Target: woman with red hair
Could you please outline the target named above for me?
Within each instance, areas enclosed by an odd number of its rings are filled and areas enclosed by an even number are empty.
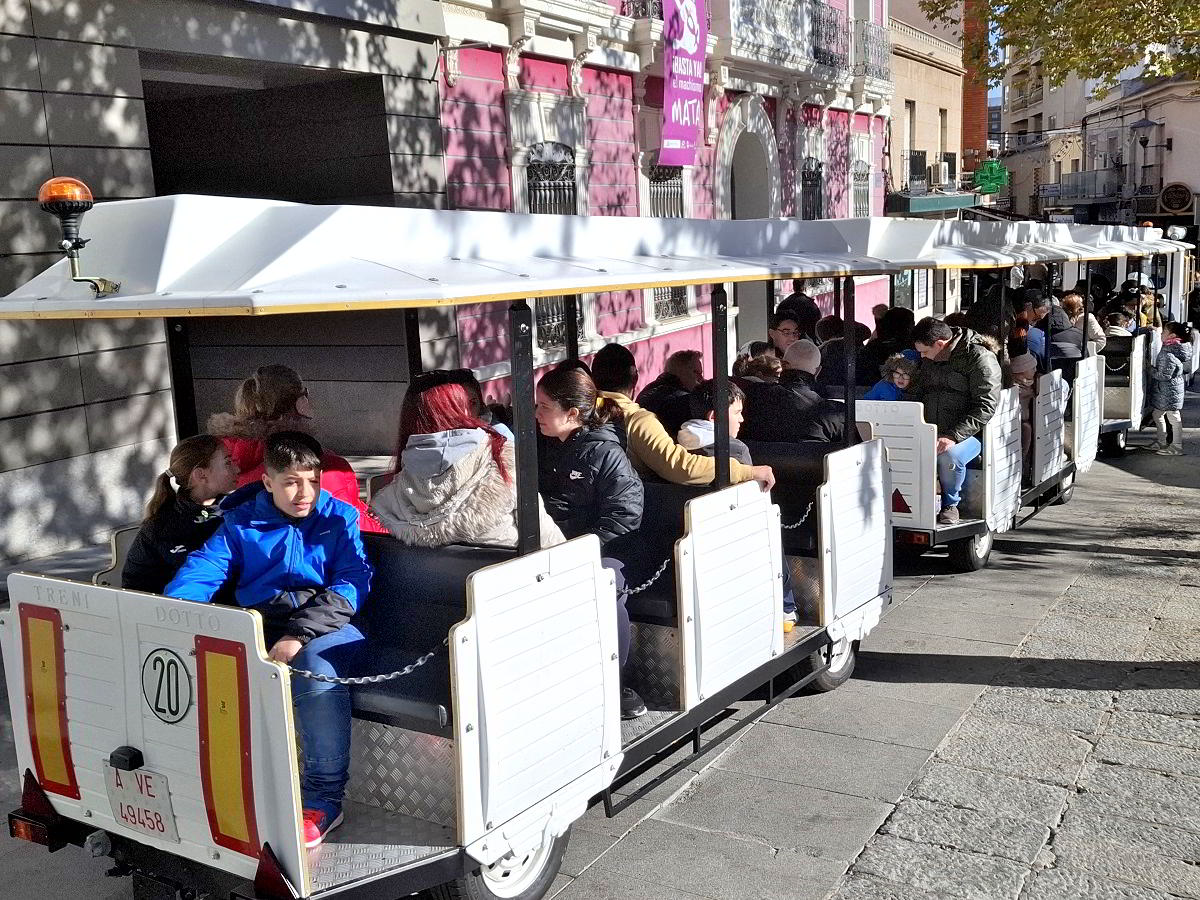
[[[456,543],[517,545],[516,514],[515,461],[512,443],[477,416],[470,395],[453,373],[429,372],[412,381],[402,405],[393,481],[372,498],[371,509],[395,537],[405,544],[433,547]],[[539,497],[541,545],[547,547],[564,542],[561,530],[545,512]]]

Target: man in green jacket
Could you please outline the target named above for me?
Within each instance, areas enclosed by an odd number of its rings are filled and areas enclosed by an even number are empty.
[[[952,327],[937,319],[928,317],[917,323],[912,333],[913,345],[922,357],[907,391],[907,397],[924,403],[925,418],[937,426],[936,448],[938,476],[941,488],[941,509],[936,520],[943,525],[954,525],[960,521],[958,506],[968,464],[981,454],[981,445],[978,435],[993,415],[998,404],[1001,385],[1001,369],[995,353],[984,337],[969,329]]]

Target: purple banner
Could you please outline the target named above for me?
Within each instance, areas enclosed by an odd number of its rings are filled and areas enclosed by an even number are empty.
[[[664,77],[663,118],[659,164],[670,166],[688,166],[693,164],[703,118],[704,82],[707,35],[706,0],[663,0],[664,38]]]

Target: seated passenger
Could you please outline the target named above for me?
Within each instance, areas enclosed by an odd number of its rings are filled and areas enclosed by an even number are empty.
[[[680,350],[668,355],[663,373],[638,394],[636,401],[640,406],[656,415],[670,434],[674,434],[689,416],[689,395],[703,379],[703,365],[701,352],[697,350]]]
[[[820,352],[811,342],[802,339],[790,346],[784,360],[784,371],[778,384],[746,384],[745,419],[741,432],[745,440],[778,443],[792,443],[806,441],[841,443],[845,440],[845,423],[844,408],[841,404],[825,399],[815,379],[821,369]]]
[[[402,405],[393,481],[374,495],[370,506],[392,535],[407,545],[430,547],[467,543],[515,547],[517,542],[514,444],[477,417],[466,390],[444,371],[421,374],[410,384]],[[539,499],[541,546],[548,547],[562,543],[564,539],[557,525],[546,513]]]
[[[829,385],[842,385],[845,380],[847,353],[853,353],[856,363],[855,378],[857,384],[869,385],[875,382],[875,371],[868,371],[859,364],[859,358],[870,335],[869,327],[861,323],[854,323],[855,339],[848,344],[844,335],[844,323],[839,317],[830,316],[818,323],[818,331],[822,341],[820,345],[821,365],[817,380],[823,387]]]
[[[595,384],[604,398],[615,402],[622,413],[627,437],[627,450],[635,468],[644,473],[652,472],[665,481],[686,485],[710,485],[716,480],[716,465],[713,459],[691,454],[676,443],[653,414],[641,408],[630,399],[636,388],[638,372],[632,353],[623,345],[611,342],[597,352],[593,360],[592,371]],[[746,467],[735,460],[730,460],[730,481],[735,484],[753,480],[758,482],[764,490],[770,490],[775,484],[773,471],[767,466]]]
[[[239,471],[238,487],[259,483],[264,473],[264,451],[266,438],[282,430],[310,433],[314,411],[307,389],[297,372],[284,365],[269,365],[260,368],[240,385],[235,396],[235,413],[215,413],[206,424],[208,433],[222,439],[228,448]],[[347,460],[325,449],[322,456],[321,487],[337,499],[349,504],[360,513],[362,531],[380,532],[383,528],[374,521],[360,499],[357,477]]]
[[[599,397],[592,379],[581,369],[552,371],[543,376],[536,389],[536,415],[539,431],[545,438],[539,458],[539,486],[549,512],[568,539],[591,533],[599,537],[605,565],[616,573],[619,664],[624,668],[630,651],[631,627],[625,604],[626,597],[622,560],[612,545],[616,538],[636,531],[641,524],[644,502],[644,488],[623,448],[617,427],[622,417],[616,403]],[[622,686],[621,707],[622,719],[634,719],[646,713],[646,705],[631,687]]]
[[[745,375],[745,369],[753,360],[765,357],[778,358],[774,354],[772,345],[766,341],[751,341],[744,345],[739,351],[732,366],[731,372],[734,377],[741,377]]]
[[[450,378],[463,386],[467,393],[475,414],[481,421],[490,426],[508,440],[516,440],[510,428],[503,420],[484,400],[481,384],[471,369],[467,368],[449,370]]]
[[[709,380],[700,384],[691,396],[691,408],[694,417],[686,421],[680,429],[677,436],[678,444],[692,453],[713,457],[715,450],[715,407],[713,381]],[[729,383],[729,456],[748,466],[753,465],[750,452],[746,445],[737,438],[744,420],[743,415],[745,394],[735,383]]]
[[[780,302],[775,313],[789,315],[798,327],[799,336],[811,339],[815,336],[815,326],[822,316],[821,312],[817,304],[804,291],[804,279],[793,279],[793,293]]]
[[[1130,317],[1124,310],[1109,313],[1105,318],[1105,332],[1106,338],[1117,337],[1130,337],[1130,332],[1129,327]]]
[[[915,319],[911,310],[899,306],[888,310],[877,323],[877,336],[868,341],[859,357],[859,363],[866,372],[871,373],[877,372],[890,357],[896,354],[904,354],[915,361],[918,355],[913,351],[910,336]]]
[[[1011,360],[1010,369],[1014,384],[1018,389],[1021,420],[1022,442],[1022,457],[1028,465],[1031,461],[1032,435],[1032,423],[1037,380],[1037,361],[1031,353],[1026,352],[1016,356]]]
[[[334,677],[354,676],[365,640],[350,619],[367,596],[372,572],[361,540],[357,511],[320,488],[322,451],[315,439],[300,432],[277,432],[265,440],[263,486],[253,500],[227,512],[219,529],[197,552],[191,554],[166,589],[166,596],[208,603],[228,578],[234,578],[236,603],[261,613],[270,658],[296,669]],[[349,771],[351,714],[347,687],[293,674],[291,689],[304,760],[302,795],[305,846],[316,847],[342,820],[342,802]]]
[[[1095,343],[1097,351],[1102,350],[1107,343],[1107,336],[1094,315],[1090,311],[1087,315],[1086,326],[1083,319],[1084,305],[1082,296],[1074,292],[1067,292],[1063,297],[1061,302],[1063,309],[1071,323],[1072,328],[1079,328],[1086,340]]]
[[[889,358],[881,368],[881,378],[863,398],[867,400],[880,400],[901,401],[906,399],[906,391],[917,364],[900,354],[896,354]]]
[[[938,428],[935,448],[941,492],[941,509],[936,520],[943,525],[954,525],[960,521],[958,506],[968,463],[980,455],[982,447],[977,435],[994,414],[998,403],[1002,376],[997,358],[984,337],[968,329],[954,328],[930,316],[918,322],[913,332],[914,345],[922,357],[908,389],[909,399],[923,402],[926,418]]]
[[[751,382],[778,383],[783,373],[783,361],[772,354],[768,354],[752,360],[744,368],[744,381]]]
[[[774,352],[781,359],[789,345],[802,337],[801,327],[791,312],[784,311],[773,314],[768,321],[768,340]]]
[[[171,452],[168,469],[158,476],[139,532],[129,550],[121,574],[121,587],[160,595],[192,551],[198,550],[222,523],[216,501],[237,488],[238,472],[227,449],[219,439],[206,434],[184,439]]]

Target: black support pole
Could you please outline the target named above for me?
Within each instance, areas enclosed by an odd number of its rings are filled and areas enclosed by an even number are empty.
[[[579,343],[578,338],[579,332],[578,323],[579,307],[577,295],[567,295],[563,297],[564,309],[564,319],[566,331],[566,349],[568,358],[572,360],[579,360]]]
[[[1053,312],[1055,304],[1053,293],[1048,291],[1047,294],[1050,304],[1049,312],[1046,318],[1046,327],[1045,331],[1046,343],[1046,360],[1047,372],[1054,371],[1052,343],[1053,333]]]
[[[198,434],[198,418],[196,408],[194,384],[191,362],[190,335],[190,323],[182,319],[167,319],[165,323],[170,376],[177,440]]]
[[[1083,299],[1082,344],[1081,348],[1082,358],[1086,359],[1089,355],[1089,345],[1088,332],[1090,320],[1091,300],[1091,261],[1083,261],[1084,273],[1085,291]]]
[[[844,397],[845,415],[844,440],[847,447],[853,445],[856,426],[856,367],[857,355],[855,293],[855,279],[851,276],[844,278],[844,288],[841,292],[844,317],[845,364],[844,373]]]
[[[524,299],[513,302],[509,309],[511,356],[511,380],[514,434],[516,439],[517,533],[517,551],[523,555],[540,549],[538,486],[537,434],[534,413],[533,334],[533,315],[528,303]]]
[[[730,442],[728,409],[729,405],[728,358],[728,297],[724,284],[713,285],[711,297],[713,379],[715,456],[716,474],[715,485],[718,489],[730,486],[729,446]]]
[[[422,373],[423,369],[422,353],[419,320],[419,311],[415,309],[405,309],[403,314],[406,344],[407,365],[410,382]]]
[[[834,277],[833,281],[834,289],[834,315],[839,316],[844,316],[842,288],[842,279],[839,277]]]
[[[889,283],[889,308],[895,308],[895,275],[890,273],[888,277]]]

